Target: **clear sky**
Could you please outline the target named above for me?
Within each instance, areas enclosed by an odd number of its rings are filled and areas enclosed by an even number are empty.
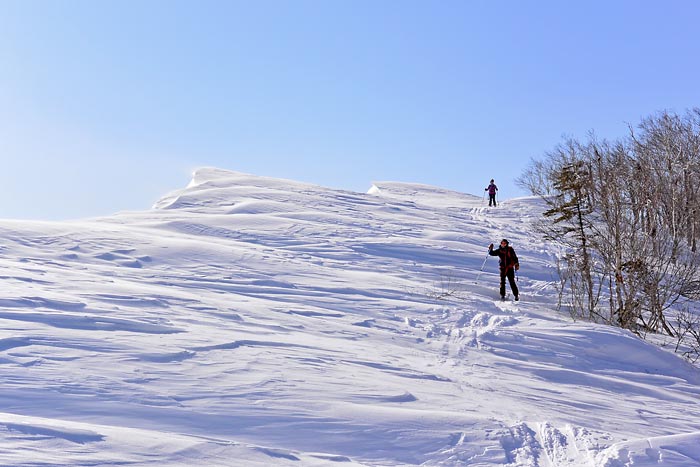
[[[364,192],[376,181],[418,182],[480,195],[491,177],[496,179],[502,199],[525,195],[513,183],[531,157],[539,157],[567,136],[582,138],[592,129],[601,137],[618,138],[641,119],[663,109],[679,112],[700,105],[700,35],[700,2],[694,0],[544,1],[281,0],[217,1],[0,0],[0,218],[61,219],[107,215],[118,211],[148,209],[162,194],[186,186],[194,167],[210,166]]]

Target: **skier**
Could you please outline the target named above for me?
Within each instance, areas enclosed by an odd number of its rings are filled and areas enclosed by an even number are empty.
[[[508,239],[502,239],[499,247],[495,251],[493,248],[493,243],[489,245],[489,255],[499,257],[500,279],[500,292],[501,300],[505,300],[506,287],[505,284],[506,278],[508,278],[509,284],[514,296],[515,301],[519,301],[519,292],[515,280],[515,271],[519,270],[519,262],[516,254],[513,248],[509,244]]]
[[[497,205],[496,200],[496,193],[498,190],[498,188],[494,181],[495,180],[491,178],[489,186],[485,188],[485,191],[488,191],[489,197],[489,206],[495,206]]]

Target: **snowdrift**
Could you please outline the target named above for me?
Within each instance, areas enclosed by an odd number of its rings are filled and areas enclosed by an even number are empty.
[[[198,170],[187,187],[164,196],[150,211],[121,213],[105,218],[63,223],[0,221],[0,255],[4,292],[0,300],[0,465],[307,466],[506,466],[543,467],[700,466],[700,371],[669,352],[644,342],[622,330],[571,321],[555,311],[554,252],[533,235],[531,223],[542,209],[534,198],[505,200],[496,208],[485,207],[482,197],[416,184],[378,181],[364,194],[209,168]],[[486,245],[508,237],[521,259],[521,302],[499,302],[496,259],[486,257]]]

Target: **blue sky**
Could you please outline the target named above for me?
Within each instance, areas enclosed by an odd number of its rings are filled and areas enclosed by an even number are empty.
[[[599,137],[619,138],[644,117],[665,109],[681,113],[699,104],[700,40],[696,33],[700,1],[413,1],[409,0],[247,1],[65,1],[0,0],[0,196],[0,218],[64,219],[112,214],[117,211],[147,209],[163,194],[186,185],[194,167],[210,166],[364,192],[375,181],[419,182],[481,195],[490,178],[496,178],[503,199],[525,194],[512,183],[532,157],[540,157],[567,136],[582,138],[593,129]]]

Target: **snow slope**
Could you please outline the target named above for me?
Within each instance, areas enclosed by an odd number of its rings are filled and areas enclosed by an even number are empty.
[[[151,210],[73,222],[0,221],[0,261],[3,283],[0,311],[0,466],[396,466],[400,465],[561,467],[700,466],[700,371],[671,353],[639,340],[626,331],[572,321],[555,311],[556,295],[552,285],[554,253],[533,234],[530,224],[540,210],[535,198],[504,200],[498,208],[484,207],[483,198],[417,184],[378,182],[365,194],[208,168],[198,170],[187,188],[165,195]],[[486,258],[486,246],[507,236],[521,259],[519,303],[498,301],[497,258]]]

